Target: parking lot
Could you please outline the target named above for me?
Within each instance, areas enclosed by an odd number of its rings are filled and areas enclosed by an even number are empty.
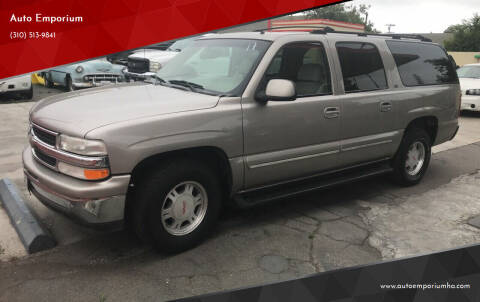
[[[291,198],[269,205],[242,211],[227,210],[223,215],[215,234],[199,247],[178,255],[161,255],[140,244],[126,231],[108,233],[95,231],[78,226],[66,218],[46,208],[27,192],[23,180],[21,153],[27,142],[28,112],[36,100],[62,91],[35,85],[33,102],[4,99],[0,103],[0,178],[8,178],[14,181],[30,207],[60,243],[57,248],[34,255],[27,256],[4,210],[0,208],[0,301],[17,301],[35,295],[37,301],[49,301],[58,296],[70,301],[105,300],[109,301],[162,300],[288,279],[337,268],[363,264],[446,249],[476,243],[480,240],[480,230],[468,224],[470,218],[480,214],[480,114],[466,113],[460,117],[460,131],[454,140],[435,148],[427,175],[420,185],[407,188],[395,186],[384,176]]]

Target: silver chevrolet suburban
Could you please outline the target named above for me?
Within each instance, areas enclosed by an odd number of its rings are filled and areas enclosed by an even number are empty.
[[[157,72],[149,83],[129,83],[53,96],[38,102],[30,112],[29,145],[23,153],[24,169],[29,190],[44,204],[84,223],[95,226],[127,223],[139,236],[161,250],[173,252],[188,249],[205,239],[214,226],[222,207],[227,203],[244,207],[384,173],[403,185],[414,185],[422,179],[429,164],[432,146],[451,140],[457,132],[461,93],[453,62],[442,47],[418,36],[341,33],[323,30],[308,32],[259,32],[217,34],[198,39]]]

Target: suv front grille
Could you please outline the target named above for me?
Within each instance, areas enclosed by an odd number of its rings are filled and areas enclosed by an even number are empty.
[[[149,71],[149,61],[148,59],[138,58],[128,58],[128,70],[129,72],[138,73],[144,73]]]
[[[56,167],[57,161],[56,159],[44,153],[40,150],[39,149],[34,147],[34,153],[39,160],[52,167]]]
[[[51,146],[55,146],[56,144],[56,135],[55,135],[44,130],[34,125],[32,125],[33,134],[42,142]]]

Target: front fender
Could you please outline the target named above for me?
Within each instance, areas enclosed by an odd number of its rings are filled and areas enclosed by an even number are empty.
[[[224,151],[229,159],[243,156],[243,142],[242,119],[240,103],[240,98],[223,98],[215,107],[155,116],[115,123],[92,130],[86,134],[86,138],[101,139],[106,143],[113,174],[126,174],[131,172],[136,165],[144,159],[154,155],[177,150],[199,147],[214,147]]]

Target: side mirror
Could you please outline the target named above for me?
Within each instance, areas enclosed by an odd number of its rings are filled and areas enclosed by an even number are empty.
[[[296,99],[295,85],[292,81],[284,79],[273,79],[268,82],[265,92],[265,97],[266,101],[292,101]]]

